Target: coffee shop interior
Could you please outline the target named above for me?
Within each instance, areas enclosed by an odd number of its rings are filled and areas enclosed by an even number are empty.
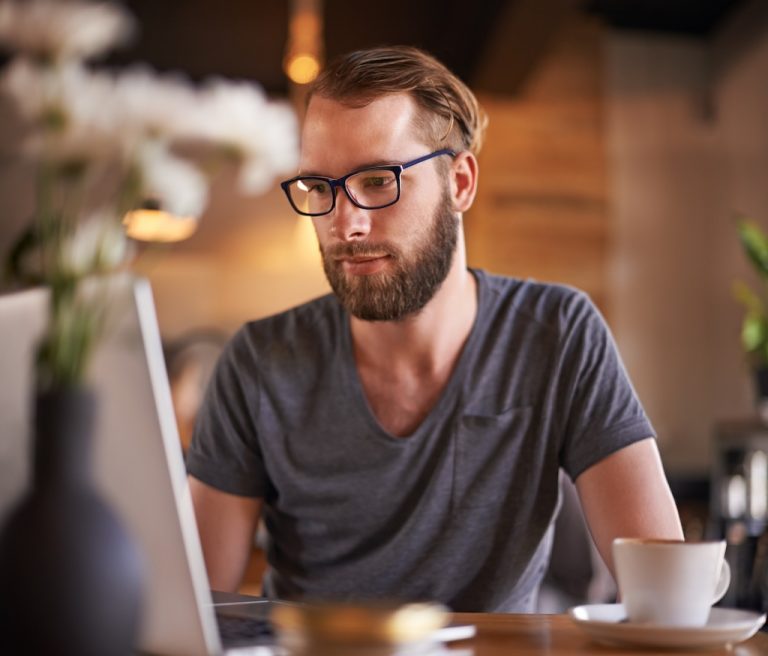
[[[586,290],[607,319],[635,387],[658,434],[658,443],[688,538],[725,537],[734,581],[723,604],[768,610],[768,414],[763,424],[754,363],[741,342],[745,310],[733,290],[738,279],[755,289],[764,284],[745,255],[737,228],[745,217],[768,229],[768,3],[763,0],[490,0],[474,1],[391,0],[371,6],[348,0],[135,0],[124,3],[137,19],[134,40],[95,64],[114,69],[142,62],[161,72],[178,72],[197,83],[216,76],[257,81],[270,97],[291,104],[300,119],[305,85],[289,78],[291,57],[305,50],[321,62],[353,49],[383,44],[411,44],[433,52],[474,89],[490,118],[487,137],[479,158],[481,173],[477,200],[464,218],[469,265],[501,274],[562,283]],[[206,210],[187,239],[169,244],[139,243],[131,268],[151,281],[182,442],[188,439],[199,399],[223,342],[245,321],[269,315],[328,292],[311,221],[293,214],[277,183],[256,198],[242,197],[226,169],[216,178]],[[543,609],[560,610],[583,600],[608,600],[613,593],[566,487],[563,508]],[[0,99],[0,252],[7,254],[23,230],[35,199],[30,166],[17,156],[20,117],[5,99]],[[264,561],[257,541],[243,591],[257,592]]]

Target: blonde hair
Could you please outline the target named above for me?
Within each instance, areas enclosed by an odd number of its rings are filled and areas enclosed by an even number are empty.
[[[308,98],[317,95],[354,107],[362,107],[386,94],[407,93],[413,98],[419,109],[415,126],[434,148],[451,148],[457,152],[467,150],[477,155],[481,147],[488,119],[474,95],[464,83],[435,58],[420,49],[407,46],[391,46],[356,51],[334,59],[310,87]]]

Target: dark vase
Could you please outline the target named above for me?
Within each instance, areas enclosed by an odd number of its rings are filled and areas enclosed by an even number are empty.
[[[87,656],[127,655],[134,652],[140,617],[141,587],[141,559],[138,549],[114,513],[96,490],[92,474],[92,440],[97,398],[90,389],[74,388],[57,390],[40,395],[36,398],[33,474],[31,490],[10,515],[0,534],[0,649],[3,654],[49,654]]]
[[[753,375],[757,414],[764,423],[768,423],[768,366],[761,366],[753,369]]]

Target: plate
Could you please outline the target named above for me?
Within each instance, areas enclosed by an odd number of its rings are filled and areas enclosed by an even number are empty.
[[[707,624],[701,627],[672,627],[647,623],[639,624],[626,621],[626,613],[622,604],[596,604],[573,607],[568,612],[573,621],[597,641],[612,644],[674,648],[718,648],[743,641],[754,635],[766,621],[766,615],[751,611],[725,608],[712,608]]]

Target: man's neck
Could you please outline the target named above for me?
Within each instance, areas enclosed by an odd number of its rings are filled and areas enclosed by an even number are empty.
[[[453,265],[445,281],[433,298],[420,312],[399,322],[369,322],[351,318],[351,328],[354,356],[360,380],[370,408],[380,425],[392,435],[404,437],[413,434],[435,406],[448,383],[470,333],[477,313],[477,284],[473,275],[467,269],[462,247],[455,254]]]
[[[453,264],[446,279],[434,296],[421,311],[400,321],[384,321],[372,322],[351,317],[351,331],[354,351],[358,366],[381,368],[391,371],[405,368],[412,372],[419,371],[427,375],[443,370],[447,365],[451,368],[471,331],[477,311],[477,294],[475,277],[467,270],[463,249],[459,247],[455,255]]]

